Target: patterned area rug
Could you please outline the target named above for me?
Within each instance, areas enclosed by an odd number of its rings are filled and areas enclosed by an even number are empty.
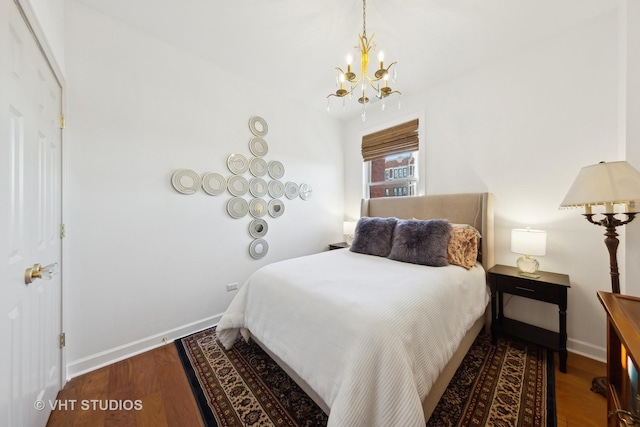
[[[180,356],[202,414],[206,426],[326,426],[328,417],[257,344],[239,339],[233,349],[226,352],[219,343],[212,328],[175,341]],[[480,334],[462,363],[426,425],[430,427],[449,426],[530,426],[535,427],[556,426],[553,353],[537,346],[501,339],[493,346],[488,335]]]

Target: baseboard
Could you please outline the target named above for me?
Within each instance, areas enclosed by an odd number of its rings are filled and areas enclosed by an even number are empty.
[[[606,363],[606,359],[607,353],[605,348],[581,341],[568,338],[567,343],[567,347],[568,351],[574,353],[596,360],[601,362]]]
[[[91,355],[81,359],[70,362],[67,366],[67,381],[78,376],[136,355],[155,348],[171,343],[176,339],[212,327],[217,324],[222,316],[222,314],[218,314],[204,319],[147,337],[124,345]]]

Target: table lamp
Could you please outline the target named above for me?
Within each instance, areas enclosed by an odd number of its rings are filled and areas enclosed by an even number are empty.
[[[518,259],[516,263],[521,275],[526,277],[537,278],[541,277],[536,273],[539,268],[539,262],[532,256],[544,256],[546,253],[546,232],[541,230],[534,230],[530,228],[524,229],[512,229],[511,236],[511,251],[523,255]]]
[[[343,224],[343,233],[346,237],[346,241],[350,246],[353,241],[357,222],[353,221],[345,221]]]

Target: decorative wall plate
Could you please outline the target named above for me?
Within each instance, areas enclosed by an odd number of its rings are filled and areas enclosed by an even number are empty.
[[[172,176],[171,181],[173,186],[175,190],[183,194],[189,195],[195,193],[201,184],[201,179],[199,175],[194,171],[189,169],[180,169],[175,172]]]
[[[256,218],[260,218],[266,215],[267,213],[268,206],[266,201],[260,198],[254,198],[249,203],[249,211],[252,216]]]
[[[250,160],[249,165],[249,169],[252,175],[259,177],[263,176],[267,174],[267,163],[263,159],[258,157],[255,157]]]
[[[313,193],[311,186],[305,183],[301,183],[299,188],[300,198],[303,200],[307,200],[312,197]]]
[[[227,181],[221,174],[209,172],[202,176],[202,189],[208,194],[214,196],[222,194],[227,188]]]
[[[299,189],[297,184],[293,182],[287,182],[285,185],[285,194],[288,199],[294,199],[298,197],[299,193]]]
[[[243,177],[239,175],[234,175],[228,179],[227,187],[230,193],[235,196],[241,196],[247,193],[249,186],[247,180]]]
[[[268,165],[268,170],[269,176],[274,179],[279,179],[283,177],[285,172],[284,167],[281,162],[277,161],[271,161]]]
[[[268,189],[269,195],[273,198],[279,198],[283,196],[285,190],[284,186],[280,181],[276,180],[271,180],[268,185]]]
[[[259,259],[263,257],[267,254],[269,247],[267,242],[263,239],[256,239],[251,242],[249,249],[250,256],[255,259]]]
[[[245,216],[249,212],[249,207],[248,203],[244,198],[240,197],[234,197],[227,202],[227,211],[232,218],[240,218]]]
[[[246,172],[249,167],[249,163],[245,156],[241,154],[231,154],[227,160],[227,165],[230,171],[236,175],[240,175]]]
[[[257,238],[262,238],[267,234],[268,230],[268,225],[266,221],[262,219],[253,219],[249,225],[249,233],[252,237]]]
[[[268,151],[268,145],[266,141],[261,137],[253,137],[249,142],[249,148],[252,154],[258,157],[262,157],[266,155]]]
[[[262,117],[258,116],[252,116],[249,121],[249,127],[251,132],[255,135],[259,137],[265,136],[268,132],[268,126],[266,122]]]
[[[267,183],[261,178],[254,178],[249,181],[249,190],[251,194],[255,197],[262,197],[266,195],[268,190]]]
[[[277,199],[273,199],[269,202],[268,207],[268,211],[270,216],[276,218],[280,216],[284,213],[284,204],[281,200]]]

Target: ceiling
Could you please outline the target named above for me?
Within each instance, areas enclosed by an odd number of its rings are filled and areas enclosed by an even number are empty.
[[[239,0],[235,1],[205,0],[74,0],[97,11],[138,28],[173,45],[302,102],[315,109],[326,111],[326,96],[335,91],[335,66],[344,67],[347,52],[358,58],[355,46],[362,31],[362,3],[357,0]],[[619,0],[369,0],[366,9],[367,36],[374,34],[377,48],[385,52],[385,62],[398,61],[398,80],[393,86],[405,95],[419,92],[444,80],[514,51],[525,45],[556,34],[616,8]],[[333,97],[331,115],[340,118],[354,117],[360,111],[355,100],[346,103],[355,105],[343,114],[340,101]]]

